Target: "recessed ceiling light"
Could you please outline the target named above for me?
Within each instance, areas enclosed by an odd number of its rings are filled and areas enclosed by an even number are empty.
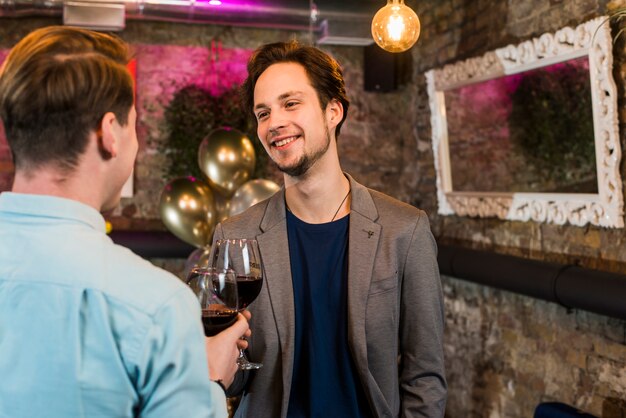
[[[219,0],[210,0],[209,3],[211,5],[220,5],[223,3]]]

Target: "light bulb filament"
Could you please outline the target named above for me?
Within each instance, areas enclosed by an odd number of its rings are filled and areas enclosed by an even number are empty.
[[[387,29],[390,39],[394,41],[401,41],[405,28],[404,19],[400,16],[391,16],[387,25]]]

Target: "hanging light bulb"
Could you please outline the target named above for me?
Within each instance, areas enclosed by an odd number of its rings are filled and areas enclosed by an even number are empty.
[[[374,41],[383,49],[390,52],[403,52],[413,46],[419,37],[420,33],[420,22],[418,17],[412,9],[404,4],[404,0],[387,0],[387,5],[380,9],[375,15],[372,21],[371,31]]]

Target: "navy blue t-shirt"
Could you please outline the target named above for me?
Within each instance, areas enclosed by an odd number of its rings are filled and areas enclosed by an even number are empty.
[[[369,417],[369,408],[348,348],[347,329],[347,304],[348,236],[349,216],[329,223],[309,225],[287,211],[287,226],[295,306],[295,352],[292,383],[287,417],[291,418],[310,417]]]

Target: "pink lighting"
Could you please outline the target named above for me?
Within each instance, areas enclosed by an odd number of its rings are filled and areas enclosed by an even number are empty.
[[[216,5],[214,6],[220,5],[223,3],[219,0],[210,0],[209,3],[211,5]]]

